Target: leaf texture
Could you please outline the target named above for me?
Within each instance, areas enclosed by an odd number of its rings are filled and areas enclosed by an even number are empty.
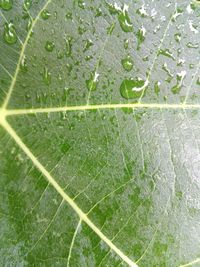
[[[22,1],[1,0],[0,5],[0,121],[1,229],[1,266],[113,266],[164,266],[169,267],[200,266],[200,231],[199,132],[199,88],[200,84],[199,37],[199,23],[200,7],[198,1],[168,2],[163,0],[145,1],[52,0]]]

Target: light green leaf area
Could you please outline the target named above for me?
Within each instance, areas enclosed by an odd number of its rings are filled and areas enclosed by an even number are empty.
[[[161,267],[200,266],[200,119],[200,82],[199,39],[200,7],[198,1],[131,0],[127,1],[97,0],[28,0],[22,1],[0,0],[0,182],[1,186],[0,217],[1,221],[0,266],[118,267],[122,266]]]

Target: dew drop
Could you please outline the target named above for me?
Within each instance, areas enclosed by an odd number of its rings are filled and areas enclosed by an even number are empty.
[[[154,87],[154,91],[156,95],[158,95],[160,91],[160,85],[161,83],[157,81],[156,83],[155,81]]]
[[[32,0],[25,0],[24,3],[24,8],[27,10],[29,10],[32,4]]]
[[[73,13],[69,12],[66,14],[66,18],[72,20],[72,14]]]
[[[93,44],[93,42],[89,39],[88,38],[85,42],[85,43],[84,47],[83,52],[86,52]]]
[[[183,83],[183,81],[186,75],[186,71],[182,71],[179,73],[177,73],[177,81],[176,85],[171,88],[172,93],[174,94],[178,94],[180,91],[182,87]]]
[[[45,47],[46,51],[51,52],[52,52],[55,46],[54,42],[48,41],[46,41]]]
[[[99,74],[96,72],[92,72],[89,79],[85,81],[87,82],[86,83],[88,90],[93,91],[95,91],[97,88]]]
[[[46,66],[45,68],[44,66],[43,79],[43,80],[46,85],[50,85],[51,81],[51,74]]]
[[[188,48],[192,48],[196,49],[200,46],[199,45],[198,43],[193,44],[195,43],[188,42],[187,45]]]
[[[26,56],[24,54],[20,63],[20,68],[23,72],[27,72],[28,69],[27,66]]]
[[[128,49],[129,44],[129,40],[127,39],[125,39],[124,42],[124,49]]]
[[[4,28],[4,40],[7,42],[5,43],[12,44],[13,44],[17,42],[17,37],[14,25],[10,22],[11,23],[5,23]]]
[[[44,9],[41,14],[41,16],[43,20],[47,20],[51,15],[49,11],[45,9]]]
[[[78,6],[83,9],[85,8],[85,2],[82,0],[78,0]]]
[[[146,82],[140,78],[139,77],[135,79],[125,79],[121,84],[120,88],[120,92],[122,96],[123,97],[127,99],[132,99],[137,100],[142,96],[144,95],[144,90],[147,85],[147,80]]]
[[[72,52],[72,39],[73,38],[70,37],[66,38],[65,42],[66,40],[66,53],[67,57],[71,56]]]
[[[1,0],[0,3],[0,7],[5,10],[6,10],[6,11],[11,9],[13,4],[13,0]]]
[[[158,55],[162,55],[172,59],[175,60],[175,59],[172,53],[169,49],[161,49],[158,51]]]
[[[133,68],[133,61],[131,57],[129,56],[127,56],[127,57],[121,60],[121,63],[123,67],[126,71],[131,71]]]
[[[180,43],[181,39],[181,34],[180,33],[176,33],[174,36],[174,37],[176,41],[176,42]]]
[[[133,26],[131,22],[130,18],[128,14],[128,6],[126,5],[124,5],[123,9],[119,12],[118,19],[119,22],[121,27],[124,32],[132,32],[133,30]]]
[[[137,46],[137,50],[139,50],[141,46],[141,45],[144,41],[145,39],[146,29],[142,26],[138,31],[136,35],[137,35],[137,39],[138,43]]]

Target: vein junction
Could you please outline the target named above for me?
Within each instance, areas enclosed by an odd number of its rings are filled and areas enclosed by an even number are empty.
[[[25,144],[22,140],[17,134],[7,121],[6,118],[7,113],[6,109],[1,108],[0,111],[0,124],[8,133],[15,141],[18,145],[20,147],[33,163],[46,178],[48,181],[62,197],[74,210],[77,213],[81,220],[85,222],[113,251],[125,262],[130,266],[133,267],[137,267],[137,264],[134,262],[127,256],[117,247],[113,244],[111,240],[104,235],[101,231],[89,218],[77,205],[72,198],[70,198],[56,181],[51,175],[39,161]]]

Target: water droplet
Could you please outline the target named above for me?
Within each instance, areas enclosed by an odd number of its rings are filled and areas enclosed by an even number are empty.
[[[172,93],[174,94],[178,94],[180,91],[182,87],[183,83],[183,81],[186,75],[186,71],[182,71],[179,73],[177,73],[177,81],[176,85],[171,88]]]
[[[147,85],[147,80],[146,82],[140,78],[135,78],[137,79],[125,79],[121,84],[120,88],[120,92],[122,96],[123,97],[127,99],[131,99],[138,100],[144,93],[145,88]]]
[[[5,10],[6,10],[6,11],[11,9],[13,4],[13,0],[1,0],[0,3],[0,7]]]
[[[141,46],[142,43],[144,42],[146,33],[146,29],[142,26],[138,31],[136,35],[137,37],[138,44],[137,45],[137,50],[139,50]]]
[[[197,43],[194,44],[190,42],[188,44],[187,42],[187,47],[190,48],[192,48],[197,49],[199,46],[199,44]]]
[[[96,12],[95,17],[99,17],[102,16],[102,11],[100,7],[96,9]]]
[[[132,32],[133,30],[133,26],[131,22],[130,18],[128,14],[128,6],[125,4],[123,8],[124,9],[120,11],[118,16],[118,20],[123,31],[126,32]]]
[[[71,56],[72,52],[72,39],[73,38],[70,37],[66,38],[65,42],[66,40],[66,53],[67,57]]]
[[[156,95],[158,95],[160,91],[160,85],[161,83],[157,81],[154,85],[154,91]]]
[[[72,14],[73,13],[69,12],[66,14],[66,18],[72,20]]]
[[[113,4],[109,3],[107,3],[108,8],[111,15],[115,15],[120,13],[119,12],[121,11],[121,8],[116,4],[118,3]]]
[[[136,11],[137,13],[138,14],[142,17],[147,17],[148,15],[148,14],[145,8],[145,6],[143,3],[142,7],[141,7]]]
[[[41,14],[42,19],[47,20],[51,15],[49,11],[45,9],[44,9]]]
[[[86,83],[88,90],[93,91],[95,91],[97,88],[99,74],[95,72],[92,72],[89,79],[85,81],[87,82]]]
[[[23,72],[27,72],[28,69],[27,66],[26,56],[24,54],[20,63],[20,68]]]
[[[89,39],[88,38],[85,42],[85,46],[84,47],[83,52],[87,51],[93,44],[93,42]]]
[[[176,41],[176,42],[180,43],[181,39],[181,34],[180,33],[176,33],[174,36],[174,37]]]
[[[124,48],[127,49],[128,49],[129,44],[129,40],[127,39],[125,39],[124,42]]]
[[[115,27],[115,23],[112,23],[107,29],[107,34],[111,35]]]
[[[122,65],[125,70],[127,71],[131,71],[133,68],[133,61],[131,57],[129,56],[127,56],[127,57],[121,60]]]
[[[48,41],[46,41],[45,47],[46,51],[51,52],[52,52],[55,46],[54,42]]]
[[[85,8],[85,2],[82,0],[78,0],[78,6],[83,9]]]
[[[51,81],[51,74],[46,66],[45,68],[44,66],[43,79],[43,80],[46,85],[50,85]]]
[[[4,28],[4,39],[8,44],[12,44],[16,43],[17,39],[17,37],[14,25],[10,22],[11,23],[5,23]]]
[[[161,55],[165,56],[174,60],[175,60],[175,59],[172,53],[169,49],[160,49],[158,52],[158,56]]]
[[[29,10],[32,4],[32,0],[25,0],[24,3],[24,8],[27,10]]]
[[[29,18],[26,28],[28,32],[31,28],[32,24],[32,20],[30,19]]]

